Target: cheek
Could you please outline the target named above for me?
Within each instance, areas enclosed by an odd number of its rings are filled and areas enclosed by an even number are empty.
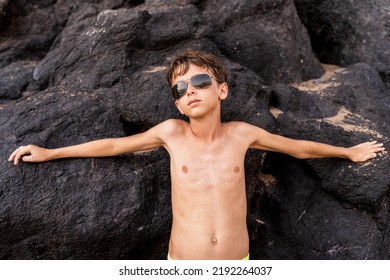
[[[177,108],[180,112],[181,114],[185,114],[184,113],[182,109],[182,107],[179,101],[175,101],[175,104]]]

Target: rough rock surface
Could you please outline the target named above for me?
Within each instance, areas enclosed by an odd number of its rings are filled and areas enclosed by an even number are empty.
[[[346,66],[356,63],[363,62],[370,64],[373,67],[381,74],[387,83],[390,83],[390,6],[388,0],[376,0],[360,1],[348,0],[344,1],[332,0],[294,0],[301,19],[307,28],[312,40],[314,50],[322,62]]]
[[[171,221],[169,155],[162,149],[146,153],[130,154],[112,158],[59,160],[38,164],[22,164],[15,167],[6,160],[17,146],[30,143],[52,148],[107,137],[118,137],[142,132],[168,118],[182,118],[175,107],[165,77],[168,63],[176,53],[189,48],[207,50],[220,57],[228,70],[230,96],[223,104],[223,121],[242,120],[288,137],[313,140],[348,147],[367,140],[379,140],[389,149],[390,97],[389,81],[388,6],[385,0],[356,1],[254,0],[239,1],[205,0],[164,1],[120,0],[71,1],[59,0],[2,0],[0,5],[0,129],[2,137],[0,171],[0,259],[165,259]],[[339,159],[299,160],[282,154],[249,151],[245,162],[248,199],[248,221],[251,243],[251,259],[389,259],[390,245],[389,194],[390,168],[388,153],[362,165]]]

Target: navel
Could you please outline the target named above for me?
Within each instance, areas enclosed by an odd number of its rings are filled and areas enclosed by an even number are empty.
[[[183,165],[182,168],[183,173],[188,173],[188,167],[185,165]]]
[[[212,238],[211,240],[212,244],[215,244],[213,245],[217,244],[218,241],[217,238]]]
[[[237,173],[239,173],[240,169],[238,166],[235,166],[234,168],[234,172]]]

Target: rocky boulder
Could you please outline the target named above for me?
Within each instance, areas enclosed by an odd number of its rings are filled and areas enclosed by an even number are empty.
[[[384,0],[355,1],[319,0],[313,1],[309,0],[294,0],[300,17],[307,28],[310,35],[313,48],[322,62],[346,66],[357,63],[362,62],[368,63],[378,71],[389,84],[390,81],[390,30],[389,26],[390,22],[390,7],[388,1]]]
[[[7,161],[8,156],[17,146],[31,143],[51,148],[79,143],[106,137],[120,137],[144,131],[169,118],[183,118],[176,109],[165,79],[168,64],[175,54],[189,48],[206,50],[220,57],[228,71],[229,97],[223,104],[223,121],[240,120],[292,138],[313,140],[343,146],[350,146],[366,140],[379,140],[389,149],[390,93],[386,81],[387,49],[378,46],[376,59],[366,59],[369,55],[358,56],[355,51],[334,53],[330,44],[319,50],[318,43],[327,41],[328,35],[314,32],[309,26],[315,26],[316,18],[310,17],[308,2],[287,0],[269,1],[247,0],[243,1],[199,0],[177,1],[147,0],[143,1],[103,0],[96,1],[8,0],[0,2],[0,129],[2,137],[0,175],[0,259],[166,259],[171,220],[169,164],[168,154],[162,149],[110,158],[67,159],[37,164],[21,164],[16,167]],[[248,221],[251,243],[251,259],[388,259],[390,247],[389,230],[389,161],[387,153],[365,164],[355,164],[343,159],[300,160],[281,154],[249,151],[245,161],[248,204]],[[351,15],[346,9],[334,8],[347,21],[360,22],[364,1],[355,1],[357,9]],[[377,21],[364,22],[370,38],[382,38],[384,33],[377,29]],[[333,11],[319,0],[317,14],[326,17]],[[371,43],[366,37],[355,36],[354,45]],[[376,9],[365,9],[371,19],[379,15]],[[338,17],[329,17],[329,26],[340,24]],[[332,40],[343,46],[345,38],[334,36]]]
[[[268,154],[263,167],[263,172],[273,177],[273,186],[264,189],[266,199],[262,197],[263,205],[259,205],[265,221],[273,226],[265,228],[263,233],[273,241],[264,244],[263,256],[269,258],[318,259],[388,259],[388,252],[382,248],[388,241],[386,233],[388,226],[389,159],[387,154],[363,164],[354,164],[342,159],[315,159],[300,161],[284,155]],[[326,66],[327,72],[321,79],[279,88],[275,90],[272,104],[276,107],[277,122],[280,133],[296,139],[308,139],[343,146],[351,146],[360,142],[376,140],[388,144],[388,130],[385,125],[389,120],[389,114],[385,113],[389,103],[389,97],[378,73],[366,64],[357,64],[346,68]],[[355,85],[354,95],[346,89],[346,85]],[[364,109],[371,106],[382,109],[375,114],[373,110]],[[272,213],[277,213],[277,219],[273,219]],[[349,236],[353,231],[354,237]],[[313,231],[307,232],[310,227]],[[363,100],[365,105],[359,103]]]

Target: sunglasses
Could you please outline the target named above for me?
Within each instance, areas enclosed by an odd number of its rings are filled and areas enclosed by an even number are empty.
[[[205,89],[212,85],[212,78],[215,79],[215,78],[207,74],[197,74],[190,78],[189,81],[194,88],[197,89]],[[172,93],[175,99],[178,99],[185,95],[187,91],[188,85],[187,81],[179,81],[179,82],[175,84],[172,88]]]

